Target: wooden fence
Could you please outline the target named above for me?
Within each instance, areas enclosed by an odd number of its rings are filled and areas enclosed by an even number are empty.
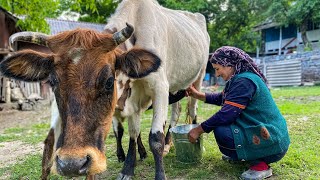
[[[7,78],[4,77],[0,75],[0,101],[5,102],[11,102],[10,97],[11,99],[11,89],[19,87],[21,91],[24,98],[28,98],[31,94],[36,94],[40,96],[44,96],[42,95],[45,93],[41,92],[40,82],[33,83],[15,80]],[[48,98],[48,95],[44,95],[47,96],[43,98]]]

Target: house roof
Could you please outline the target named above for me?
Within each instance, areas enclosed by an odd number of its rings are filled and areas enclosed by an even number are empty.
[[[50,27],[51,33],[51,35],[59,33],[63,31],[70,30],[78,28],[86,28],[95,30],[100,32],[104,30],[104,24],[91,23],[85,22],[72,21],[66,20],[62,20],[56,19],[46,18],[46,20]]]
[[[19,19],[16,17],[8,11],[2,7],[0,5],[0,10],[6,13],[7,16],[8,14],[8,17],[15,21],[16,21]]]
[[[21,31],[21,29],[22,28],[18,27],[15,26],[16,22],[20,19],[18,18],[8,11],[2,7],[0,5],[0,11],[3,11],[5,14],[6,18],[9,18],[6,20],[13,23],[11,24],[15,24],[11,27],[15,29],[17,30],[15,31]]]
[[[281,25],[280,24],[272,21],[273,20],[269,19],[265,21],[260,24],[257,25],[253,27],[253,31],[257,31],[270,28],[272,27],[276,27]]]

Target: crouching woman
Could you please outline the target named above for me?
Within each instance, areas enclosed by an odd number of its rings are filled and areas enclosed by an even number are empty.
[[[222,159],[230,161],[246,161],[250,162],[250,169],[244,172],[241,176],[244,179],[263,179],[272,176],[272,171],[270,164],[278,161],[283,158],[288,149],[290,142],[286,121],[280,112],[273,99],[267,86],[267,81],[265,77],[257,67],[250,56],[242,50],[235,47],[225,46],[215,51],[210,60],[214,69],[217,77],[222,77],[226,82],[225,89],[220,93],[203,93],[198,91],[193,87],[187,88],[187,95],[208,103],[223,106],[220,110],[207,120],[203,122],[197,127],[191,130],[188,135],[190,142],[195,142],[202,133],[208,133],[213,131],[217,143],[222,154]]]

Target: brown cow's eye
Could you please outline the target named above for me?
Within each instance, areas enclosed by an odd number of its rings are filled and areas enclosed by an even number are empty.
[[[51,75],[48,80],[49,83],[51,87],[53,87],[57,85],[58,84],[58,80],[55,75]]]
[[[110,79],[109,77],[105,84],[105,88],[108,90],[112,88],[113,88],[114,84],[114,77],[110,77]]]

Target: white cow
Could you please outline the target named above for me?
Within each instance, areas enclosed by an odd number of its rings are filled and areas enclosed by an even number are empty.
[[[123,132],[123,128],[121,124],[124,118],[128,118],[130,141],[128,153],[123,169],[119,175],[118,179],[127,179],[134,175],[134,166],[136,158],[136,144],[137,142],[141,158],[145,157],[145,150],[140,148],[141,141],[140,136],[140,115],[152,104],[154,110],[151,131],[149,137],[149,142],[151,150],[154,156],[156,169],[155,179],[166,179],[163,166],[164,136],[164,128],[166,121],[168,106],[168,98],[169,92],[175,94],[179,89],[184,89],[193,84],[198,89],[200,89],[206,66],[208,57],[210,40],[206,27],[206,22],[204,16],[198,13],[167,9],[158,4],[157,0],[123,0],[119,5],[114,15],[109,19],[105,29],[108,32],[115,32],[125,27],[126,22],[135,26],[135,30],[129,41],[125,42],[122,48],[126,50],[136,47],[140,47],[149,50],[161,58],[161,65],[158,71],[138,80],[130,78],[121,73],[117,75],[118,89],[118,102],[115,114],[113,120],[114,131],[117,138],[118,147],[117,154],[120,161],[124,159],[124,155],[121,145],[121,139]],[[188,110],[189,114],[194,121],[196,118],[196,100],[192,99],[189,103]],[[174,103],[170,126],[174,126],[177,118],[178,104]]]

